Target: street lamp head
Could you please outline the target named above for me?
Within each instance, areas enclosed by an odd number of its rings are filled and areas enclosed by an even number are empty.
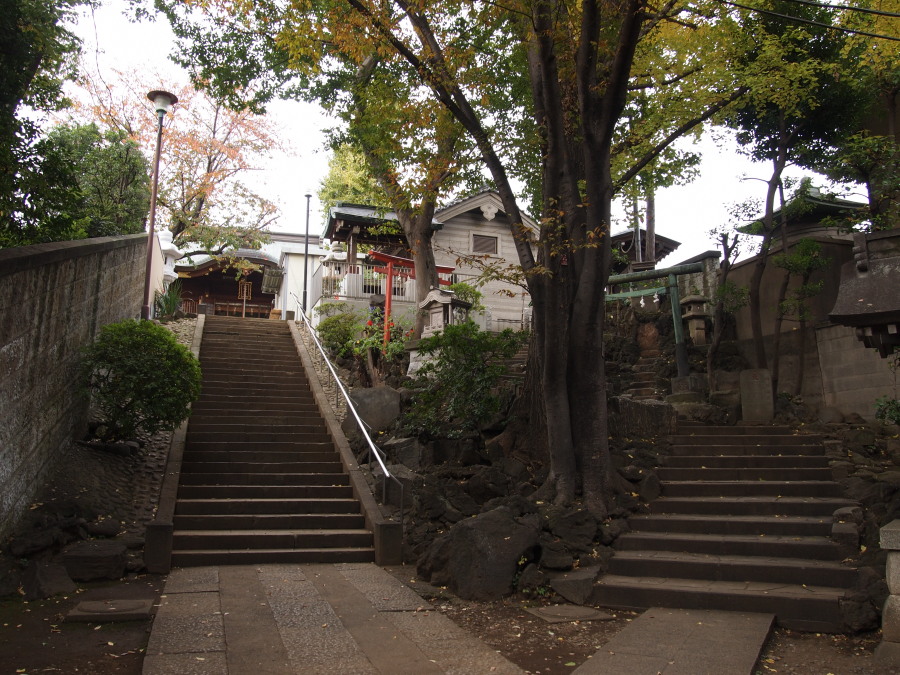
[[[178,102],[177,98],[174,94],[160,90],[155,90],[148,93],[147,98],[153,102],[156,112],[161,116],[166,114],[174,104]]]

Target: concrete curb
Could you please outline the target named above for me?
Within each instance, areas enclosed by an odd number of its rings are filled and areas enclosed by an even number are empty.
[[[326,395],[313,366],[312,361],[295,322],[291,321],[289,325],[291,333],[306,372],[319,409],[333,442],[339,453],[344,468],[348,472],[353,493],[362,506],[366,527],[374,533],[375,561],[378,565],[396,565],[402,563],[402,550],[403,530],[401,522],[388,519],[383,515],[357,462],[339,422],[328,402]]]
[[[173,432],[164,475],[157,504],[156,518],[148,524],[145,531],[144,562],[148,573],[165,574],[171,570],[171,558],[173,543],[173,520],[187,431],[190,420],[190,416]],[[205,322],[205,315],[198,315],[191,347],[191,351],[198,360]]]

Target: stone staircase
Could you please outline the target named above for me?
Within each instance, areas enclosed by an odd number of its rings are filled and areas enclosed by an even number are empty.
[[[658,349],[646,349],[641,351],[641,354],[633,369],[634,373],[633,380],[630,387],[622,393],[636,400],[662,400],[665,393],[659,387],[657,382],[658,360],[661,353]]]
[[[843,629],[841,601],[858,576],[855,568],[841,562],[850,553],[830,539],[835,510],[856,505],[842,495],[841,488],[832,478],[819,436],[795,434],[785,427],[714,427],[679,425],[678,434],[671,438],[672,446],[659,471],[663,495],[650,504],[651,514],[629,518],[631,531],[618,538],[607,574],[598,581],[593,600],[600,606],[625,609],[660,607],[746,611],[774,613],[781,625],[799,630],[838,632]]]
[[[374,560],[373,534],[365,528],[359,502],[353,497],[349,481],[319,412],[286,321],[207,316],[200,351],[203,385],[200,399],[194,404],[189,422],[175,510],[172,561],[173,566],[276,563],[350,562]]]

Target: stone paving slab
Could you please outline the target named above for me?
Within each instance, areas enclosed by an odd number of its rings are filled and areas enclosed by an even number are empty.
[[[641,615],[594,654],[589,660],[572,672],[578,675],[751,675],[775,620],[772,614],[653,608]]]
[[[117,600],[87,600],[81,602],[66,615],[66,621],[75,622],[90,622],[95,623],[142,620],[148,620],[151,616],[154,599],[119,599]]]

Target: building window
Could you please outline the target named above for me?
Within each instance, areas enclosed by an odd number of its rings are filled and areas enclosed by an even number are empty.
[[[472,251],[476,254],[483,254],[498,255],[498,238],[493,236],[488,236],[476,234],[472,234]]]

